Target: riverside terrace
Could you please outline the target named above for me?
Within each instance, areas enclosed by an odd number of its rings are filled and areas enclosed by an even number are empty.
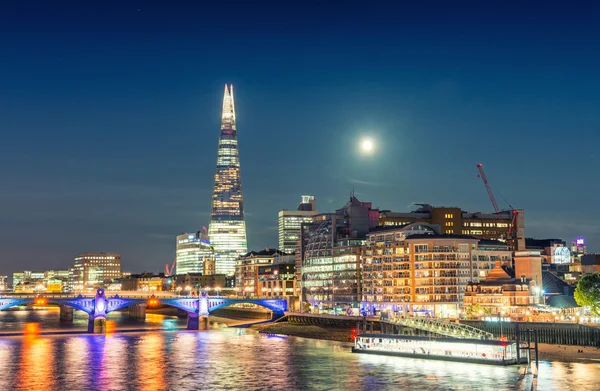
[[[140,318],[145,318],[146,305],[168,305],[186,311],[188,315],[187,330],[204,330],[208,328],[208,315],[215,310],[234,304],[246,303],[259,305],[273,311],[273,319],[277,319],[283,316],[288,306],[287,299],[262,299],[209,297],[207,290],[201,290],[199,297],[177,297],[129,295],[106,297],[105,290],[101,288],[96,291],[95,296],[85,297],[81,295],[71,296],[62,294],[52,295],[22,295],[6,297],[0,297],[0,311],[11,307],[35,304],[39,305],[54,304],[60,306],[60,319],[73,321],[73,309],[81,310],[89,315],[88,333],[106,333],[106,315],[111,312],[132,306],[134,314],[138,314]]]

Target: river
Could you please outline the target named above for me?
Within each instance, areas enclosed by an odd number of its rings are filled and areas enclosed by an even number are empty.
[[[299,338],[262,335],[251,330],[219,327],[206,332],[193,332],[182,330],[186,320],[158,315],[148,315],[146,326],[166,329],[141,332],[122,333],[118,331],[141,326],[118,314],[110,318],[117,324],[117,333],[105,335],[89,335],[77,334],[53,336],[47,335],[0,337],[0,390],[275,390],[495,390],[524,390],[530,388],[531,380],[518,381],[517,367],[500,367],[354,354],[350,353],[350,344]],[[541,362],[537,390],[598,390],[600,386],[600,364]],[[0,332],[23,330],[27,322],[38,322],[42,331],[57,328],[68,330],[59,324],[57,310],[42,311],[12,311],[0,313]],[[86,315],[77,313],[72,330],[86,330]]]

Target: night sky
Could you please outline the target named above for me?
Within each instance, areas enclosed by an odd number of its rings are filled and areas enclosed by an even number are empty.
[[[13,1],[0,4],[0,275],[23,269],[66,269],[79,252],[120,252],[124,271],[160,271],[175,257],[175,235],[208,226],[224,83],[234,83],[249,249],[277,246],[277,212],[297,207],[301,194],[315,194],[319,211],[331,211],[344,205],[353,186],[357,197],[385,210],[410,211],[415,202],[461,207],[469,212],[493,210],[475,165],[482,162],[500,206],[526,209],[526,235],[539,238],[558,237],[568,241],[583,235],[592,251],[600,251],[600,160],[600,7],[569,2],[564,5],[493,5],[489,2],[460,2],[460,7],[431,2],[364,2],[361,7],[342,3],[280,2],[165,2],[161,5],[138,1],[109,2]],[[375,138],[376,154],[367,157],[356,150],[361,134]]]

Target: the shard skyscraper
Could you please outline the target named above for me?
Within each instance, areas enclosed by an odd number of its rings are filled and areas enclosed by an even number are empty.
[[[212,200],[211,219],[208,232],[211,244],[215,250],[216,258],[216,273],[232,275],[235,271],[235,260],[238,256],[247,252],[247,242],[243,203],[238,143],[236,127],[236,121],[233,91],[233,85],[225,86],[221,127],[218,145],[217,162]]]

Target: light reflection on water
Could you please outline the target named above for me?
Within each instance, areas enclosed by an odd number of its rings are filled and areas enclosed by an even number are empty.
[[[348,344],[298,338],[263,335],[242,329],[229,329],[206,332],[168,331],[102,335],[35,336],[0,338],[0,390],[201,390],[225,389],[234,390],[398,390],[526,390],[531,382],[518,382],[517,368],[441,362],[370,355],[351,354]],[[599,390],[600,364],[542,363],[537,390],[575,390]]]

